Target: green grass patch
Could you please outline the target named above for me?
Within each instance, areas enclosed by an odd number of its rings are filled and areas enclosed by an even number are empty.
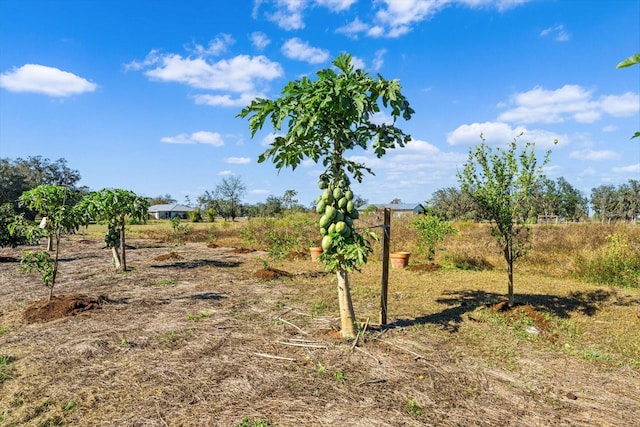
[[[16,359],[14,356],[6,355],[0,355],[0,384],[4,383],[8,379],[12,378],[12,373],[13,369],[12,364]]]
[[[270,420],[259,418],[254,418],[244,417],[240,422],[234,425],[234,427],[272,427],[273,425]]]
[[[147,284],[144,286],[161,287],[166,287],[175,286],[177,283],[177,281],[172,279],[165,279],[159,281]]]
[[[210,318],[213,314],[206,312],[200,312],[202,313],[194,314],[188,314],[186,317],[187,320],[192,321],[197,321]]]

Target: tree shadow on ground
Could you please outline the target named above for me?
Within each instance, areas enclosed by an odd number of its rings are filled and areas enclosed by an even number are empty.
[[[607,290],[599,289],[594,291],[582,292],[572,292],[567,297],[553,295],[537,294],[516,294],[516,301],[517,305],[530,305],[537,311],[546,312],[561,318],[569,318],[574,312],[589,316],[593,316],[605,302],[615,299],[614,304],[627,306],[640,301],[618,299],[615,290]],[[403,327],[424,324],[434,324],[439,325],[450,332],[457,332],[463,320],[463,315],[482,306],[489,306],[505,300],[505,295],[485,292],[480,290],[464,290],[460,291],[445,291],[442,298],[436,299],[437,303],[446,305],[450,307],[439,312],[411,319],[399,319],[388,326],[395,327]]]
[[[207,266],[222,267],[231,268],[240,266],[243,263],[236,261],[226,261],[204,260],[196,260],[192,261],[181,261],[168,264],[158,265],[158,264],[149,266],[152,268],[174,268],[189,269],[203,267]]]

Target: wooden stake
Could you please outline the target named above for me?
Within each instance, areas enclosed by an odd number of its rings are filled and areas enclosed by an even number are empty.
[[[382,272],[381,289],[380,324],[384,326],[387,322],[387,301],[388,289],[389,267],[390,237],[390,217],[391,219],[390,209],[386,208],[384,210],[384,219],[382,243]]]

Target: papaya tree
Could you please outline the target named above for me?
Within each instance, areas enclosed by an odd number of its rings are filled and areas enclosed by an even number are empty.
[[[102,189],[102,190],[90,193],[80,202],[79,207],[88,217],[100,223],[108,225],[105,237],[105,245],[111,249],[115,268],[127,271],[126,260],[126,253],[125,230],[127,219],[138,221],[146,221],[149,205],[149,201],[145,198],[137,195],[132,191],[120,189]]]
[[[361,183],[365,173],[374,174],[365,164],[348,159],[347,152],[355,149],[370,150],[380,159],[388,149],[404,146],[411,138],[395,125],[398,117],[409,120],[414,112],[401,92],[401,86],[397,80],[386,80],[378,74],[377,79],[370,77],[363,69],[354,69],[351,55],[343,52],[331,63],[336,67],[319,70],[315,81],[305,77],[288,83],[281,92],[281,97],[273,100],[261,98],[255,99],[237,115],[242,118],[248,117],[252,139],[268,120],[275,133],[286,132],[283,136],[276,136],[273,142],[258,158],[259,164],[270,159],[277,169],[290,168],[294,170],[304,160],[309,159],[325,167],[319,178],[319,188],[322,193],[316,200],[316,212],[321,215],[319,224],[323,250],[321,258],[326,270],[337,274],[338,292],[342,337],[355,338],[355,318],[350,290],[348,272],[365,264],[372,249],[369,239],[355,228],[354,221],[359,216],[350,187],[350,176]],[[392,123],[376,123],[372,116],[384,110],[392,117]]]
[[[457,173],[463,191],[467,192],[491,222],[491,232],[502,250],[508,271],[508,306],[514,306],[514,262],[525,255],[531,246],[530,214],[532,210],[535,190],[543,179],[542,167],[549,161],[550,152],[546,153],[543,164],[539,166],[535,153],[535,145],[528,141],[518,154],[517,138],[511,141],[506,149],[499,147],[494,151],[484,143],[484,139],[481,134],[483,143],[470,149],[468,159],[462,171]]]
[[[49,299],[53,298],[53,291],[58,271],[59,253],[61,234],[65,231],[77,228],[82,222],[77,210],[74,206],[75,198],[77,193],[64,186],[50,185],[41,185],[25,192],[19,198],[19,204],[42,215],[43,219],[40,227],[44,235],[48,238],[46,251],[33,252],[28,250],[23,254],[21,271],[30,273],[36,270],[42,274],[43,283],[49,290]],[[12,226],[10,231],[14,233],[17,228],[21,228],[24,224],[20,221],[16,221]],[[49,251],[53,250],[53,242],[55,242],[55,257],[50,256]],[[34,235],[33,226],[30,231],[26,231],[27,235]]]

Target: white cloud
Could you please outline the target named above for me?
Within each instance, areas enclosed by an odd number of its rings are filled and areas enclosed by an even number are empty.
[[[406,0],[402,1],[386,0],[382,0],[385,7],[381,8],[376,12],[375,17],[378,25],[382,24],[386,27],[385,36],[393,38],[403,35],[411,31],[413,25],[424,20],[433,15],[443,7],[447,2],[436,2],[428,0]]]
[[[65,97],[95,91],[97,84],[91,82],[70,72],[63,71],[57,68],[34,64],[26,64],[21,67],[15,68],[0,75],[0,87],[12,92],[26,92],[43,94],[54,97]]]
[[[188,48],[188,50],[197,55],[202,56],[216,56],[227,51],[227,47],[235,43],[235,41],[231,35],[222,33],[217,37],[209,42],[207,47],[197,44],[195,44],[193,48]]]
[[[449,182],[456,173],[458,167],[466,161],[467,157],[466,153],[446,152],[440,150],[434,145],[424,140],[411,140],[405,147],[389,150],[383,160],[369,154],[350,156],[349,159],[364,164],[376,173],[375,177],[366,178],[362,185],[366,187],[367,197],[371,197],[376,201],[390,201],[390,194],[399,194],[405,191],[415,192],[415,188],[427,186],[438,186],[445,182]],[[421,200],[405,200],[405,202],[418,202]],[[424,200],[428,199],[429,195],[425,193]]]
[[[615,173],[622,173],[626,174],[627,173],[633,173],[635,174],[640,173],[640,163],[630,165],[621,167],[615,167],[611,170]]]
[[[355,69],[364,69],[366,68],[364,60],[361,59],[361,58],[354,56],[353,55],[351,63]]]
[[[533,142],[539,148],[551,148],[555,146],[554,141],[558,139],[558,145],[562,146],[569,143],[569,137],[566,135],[562,135],[538,129],[528,129],[522,126],[512,128],[509,124],[501,122],[486,122],[482,123],[463,124],[447,135],[447,143],[453,146],[469,146],[476,145],[481,143],[480,135],[483,134],[484,142],[488,145],[499,146],[503,146],[510,142],[521,134],[523,135],[517,140],[523,142]]]
[[[282,134],[272,133],[271,133],[267,135],[260,141],[260,145],[264,147],[268,147],[273,144],[274,141],[277,136],[282,136]]]
[[[460,5],[472,8],[493,8],[502,11],[516,7],[531,0],[378,0],[373,3],[375,12],[372,22],[366,23],[357,18],[344,26],[335,31],[356,39],[360,33],[375,38],[383,37],[396,38],[411,32],[416,25],[429,19],[447,7]]]
[[[272,61],[262,55],[258,56],[240,55],[234,57],[213,62],[209,62],[204,56],[194,57],[183,57],[178,54],[163,54],[153,49],[142,62],[134,61],[124,66],[129,70],[143,71],[146,76],[155,81],[180,83],[195,88],[216,91],[227,92],[222,94],[199,94],[194,97],[195,103],[220,106],[241,106],[246,105],[260,92],[257,88],[257,84],[262,84],[282,76],[284,72],[280,64]],[[239,97],[232,96],[228,92],[241,93]]]
[[[563,42],[569,41],[571,37],[570,33],[564,28],[564,25],[555,25],[557,26],[550,27],[545,29],[540,32],[540,37],[551,37],[554,41]]]
[[[375,55],[373,61],[373,70],[375,71],[379,71],[382,67],[384,63],[384,56],[388,50],[384,49],[380,49],[375,52]]]
[[[597,150],[585,149],[583,150],[577,150],[570,153],[569,157],[574,159],[583,160],[594,161],[613,160],[617,160],[620,158],[620,154],[610,150]]]
[[[629,92],[619,96],[613,95],[603,96],[600,100],[600,105],[603,112],[616,117],[623,117],[630,116],[639,112],[640,110],[640,95]]]
[[[265,94],[257,94],[246,92],[235,98],[228,94],[220,95],[200,94],[193,96],[196,104],[203,105],[231,107],[243,107],[249,105],[256,97],[264,98]]]
[[[218,172],[217,176],[229,176],[233,175],[233,172],[229,170],[225,170]]]
[[[267,195],[272,193],[268,190],[264,189],[254,189],[249,191],[249,193],[253,195]]]
[[[617,127],[613,125],[607,125],[602,128],[602,131],[607,133],[611,132],[615,132],[617,129]]]
[[[349,9],[351,5],[357,2],[357,0],[315,0],[318,5],[323,6],[327,8],[332,11],[337,12],[343,11]]]
[[[592,92],[577,85],[566,85],[556,90],[547,90],[540,87],[536,87],[529,91],[512,95],[508,104],[501,103],[499,107],[511,106],[511,108],[499,115],[498,120],[513,123],[559,123],[571,119],[581,123],[591,123],[597,121],[605,114],[619,117],[632,115],[640,111],[640,101],[638,95],[630,92],[620,95],[610,95],[604,96],[599,99],[594,99]]]
[[[385,111],[381,111],[373,114],[370,118],[370,120],[373,124],[380,125],[384,124],[391,125],[393,124],[393,118],[389,113],[388,115]]]
[[[265,18],[274,23],[284,30],[299,30],[305,28],[304,15],[305,10],[311,7],[318,6],[326,8],[331,12],[337,13],[349,9],[351,5],[357,2],[357,0],[254,0],[254,8],[252,12],[252,17],[258,18],[260,8],[268,9],[264,13]]]
[[[361,21],[357,17],[353,21],[346,25],[337,29],[335,33],[341,33],[354,38],[358,38],[357,37],[359,33],[366,33],[369,29],[369,25]]]
[[[254,16],[257,16],[257,7],[266,4],[273,4],[275,9],[271,12],[265,12],[265,15],[268,20],[275,23],[281,28],[287,30],[294,30],[303,29],[305,26],[303,19],[303,12],[308,2],[304,0],[275,0],[270,2],[262,0],[258,0],[254,9]]]
[[[251,159],[248,157],[229,157],[225,159],[225,163],[234,164],[247,164],[251,162]]]
[[[219,147],[224,145],[224,141],[220,133],[204,131],[199,131],[189,134],[184,133],[174,136],[161,138],[162,142],[174,144],[198,144],[196,143],[211,145],[215,147]]]
[[[271,61],[263,55],[252,57],[245,55],[239,55],[228,60],[224,59],[210,64],[203,58],[185,58],[176,54],[168,54],[162,56],[158,56],[155,62],[156,67],[143,72],[152,79],[162,81],[183,83],[195,88],[217,90],[224,90],[236,92],[243,92],[253,90],[255,86],[255,80],[270,80],[280,77],[283,73],[282,67],[277,63]]]
[[[265,47],[271,43],[271,41],[265,33],[261,32],[253,32],[250,36],[252,43],[255,48],[259,50],[263,50]]]
[[[308,43],[303,41],[298,38],[292,38],[287,40],[282,47],[282,51],[285,56],[289,58],[309,62],[307,63],[315,64],[325,62],[329,57],[329,52],[326,50],[312,47]]]

